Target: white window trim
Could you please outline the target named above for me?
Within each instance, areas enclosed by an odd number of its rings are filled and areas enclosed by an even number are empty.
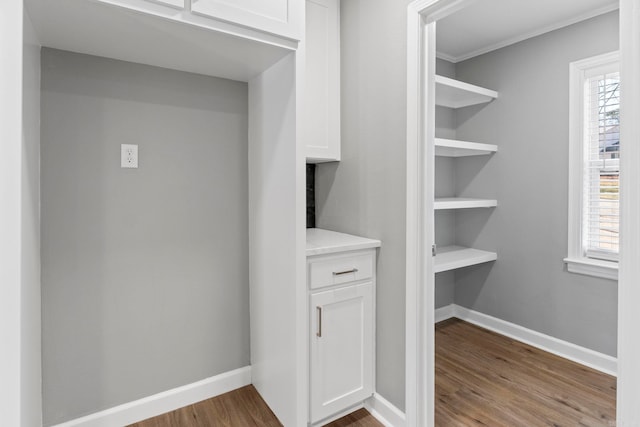
[[[614,280],[618,280],[618,262],[595,259],[586,257],[583,253],[582,241],[583,169],[584,146],[583,139],[583,122],[582,118],[584,95],[583,85],[585,77],[585,71],[619,62],[620,58],[619,51],[605,54],[570,63],[570,107],[569,130],[569,195],[568,218],[568,255],[564,260],[569,272]]]

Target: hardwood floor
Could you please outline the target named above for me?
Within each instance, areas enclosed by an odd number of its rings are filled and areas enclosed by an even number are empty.
[[[280,423],[253,386],[250,385],[201,402],[181,408],[177,410],[131,425],[130,427],[229,427],[259,426],[264,427],[281,427]]]
[[[444,427],[481,425],[494,427],[535,426],[574,426],[615,427],[616,378],[607,375],[511,339],[456,319],[450,319],[436,325],[436,399],[435,406],[436,426]]]
[[[250,385],[213,398],[134,424],[128,427],[247,427],[251,426],[264,427],[278,427],[282,425],[253,386]],[[327,425],[326,427],[384,427],[364,409],[360,409]]]
[[[366,409],[360,409],[327,425],[324,427],[385,427],[381,423],[370,414]]]
[[[436,325],[436,354],[435,415],[437,427],[479,426],[500,427],[568,426],[615,427],[616,378],[612,377],[527,345],[456,319],[450,319]],[[282,426],[252,385],[201,402],[133,425],[132,427],[239,427],[252,426],[266,427]],[[361,409],[331,423],[326,427],[382,427],[380,423],[365,410]]]

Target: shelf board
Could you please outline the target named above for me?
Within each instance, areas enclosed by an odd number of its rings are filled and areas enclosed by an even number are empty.
[[[497,254],[495,253],[476,249],[457,246],[446,246],[448,247],[437,248],[437,254],[434,260],[434,265],[435,273],[437,273],[493,261],[497,260]]]
[[[460,157],[484,155],[488,155],[497,152],[498,148],[497,145],[488,144],[464,141],[439,138],[435,138],[435,155],[443,157]]]
[[[452,108],[458,108],[485,103],[489,102],[498,97],[498,92],[470,84],[442,76],[435,75],[436,91],[436,105]]]
[[[487,199],[459,198],[435,198],[434,208],[435,210],[456,209],[485,208],[491,208],[497,206],[497,200]]]

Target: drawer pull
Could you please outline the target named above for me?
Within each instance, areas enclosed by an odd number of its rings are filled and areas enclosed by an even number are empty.
[[[318,306],[315,308],[317,309],[318,317],[318,327],[317,334],[316,332],[317,337],[322,337],[322,307]]]
[[[335,276],[338,276],[346,274],[354,273],[358,272],[358,269],[356,268],[352,268],[354,269],[338,272],[333,272],[334,277]]]

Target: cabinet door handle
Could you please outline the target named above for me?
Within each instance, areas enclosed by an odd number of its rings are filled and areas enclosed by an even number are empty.
[[[317,337],[322,337],[322,307],[318,306],[315,308],[317,309],[318,317],[318,325],[317,334],[316,332]]]
[[[333,272],[333,275],[336,276],[353,273],[359,272],[357,268],[352,268],[354,269],[338,272]]]

